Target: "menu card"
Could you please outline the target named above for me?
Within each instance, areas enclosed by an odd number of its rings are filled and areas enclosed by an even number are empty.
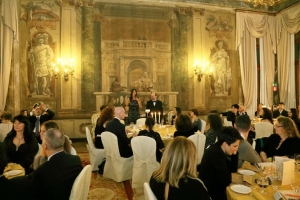
[[[294,172],[295,160],[293,159],[281,157],[276,156],[275,158],[275,162],[276,168],[282,175],[281,179],[282,181],[282,185],[286,185],[291,184],[294,182]]]

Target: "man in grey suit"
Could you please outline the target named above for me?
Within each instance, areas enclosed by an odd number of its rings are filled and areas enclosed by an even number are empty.
[[[107,122],[105,130],[110,132],[116,135],[117,137],[120,155],[122,157],[127,158],[133,156],[133,153],[131,147],[129,146],[130,144],[131,138],[128,138],[126,133],[125,130],[125,125],[120,122],[120,120],[123,120],[125,116],[125,111],[123,107],[116,107],[115,110],[115,118],[108,122]]]

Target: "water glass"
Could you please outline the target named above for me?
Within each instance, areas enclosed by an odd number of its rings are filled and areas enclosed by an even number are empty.
[[[296,167],[296,173],[299,174],[300,172],[300,154],[295,154],[294,156]]]

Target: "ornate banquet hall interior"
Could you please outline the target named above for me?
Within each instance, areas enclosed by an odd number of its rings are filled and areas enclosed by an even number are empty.
[[[54,120],[67,131],[70,138],[85,138],[84,126],[91,126],[91,116],[99,111],[100,106],[105,104],[123,107],[131,89],[136,88],[144,106],[150,97],[150,91],[156,91],[164,106],[165,114],[176,106],[186,111],[196,107],[200,112],[201,117],[205,117],[211,109],[223,113],[235,103],[243,103],[248,113],[253,116],[259,102],[268,107],[276,106],[282,100],[288,109],[300,104],[299,70],[300,44],[300,0],[142,0],[54,0],[50,1],[32,0],[1,0],[2,15],[1,22],[0,111],[8,110],[17,115],[23,108],[30,111],[36,102],[45,102],[55,113]]]

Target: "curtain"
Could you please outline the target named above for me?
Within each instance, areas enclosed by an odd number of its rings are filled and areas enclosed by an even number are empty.
[[[295,79],[294,70],[295,56],[290,54],[294,52],[294,45],[293,34],[297,33],[300,29],[300,4],[299,4],[283,12],[276,16],[276,25],[275,29],[277,38],[276,39],[277,43],[278,65],[278,79],[279,91],[280,99],[286,102],[286,107],[288,108],[295,107],[295,98],[296,100],[295,91]]]
[[[257,98],[257,92],[252,92],[256,90],[257,86],[257,75],[256,52],[256,45],[255,47],[256,39],[254,38],[262,38],[261,41],[262,48],[261,53],[261,76],[264,80],[261,80],[260,89],[264,94],[261,101],[266,101],[265,104],[272,102],[272,89],[271,85],[273,81],[274,77],[274,60],[274,53],[276,52],[275,39],[275,33],[270,30],[274,29],[274,17],[266,15],[244,13],[238,12],[237,11],[236,16],[237,23],[236,43],[239,50],[243,93],[245,101],[245,106],[248,112],[254,114],[257,106],[256,102]],[[251,82],[247,82],[247,80]]]
[[[17,0],[2,0],[1,5],[1,14],[0,27],[1,31],[0,36],[0,42],[1,46],[0,51],[1,56],[0,69],[0,110],[4,110],[5,107],[8,90],[9,81],[11,65],[12,51],[13,43],[18,37],[18,17],[17,4]]]

